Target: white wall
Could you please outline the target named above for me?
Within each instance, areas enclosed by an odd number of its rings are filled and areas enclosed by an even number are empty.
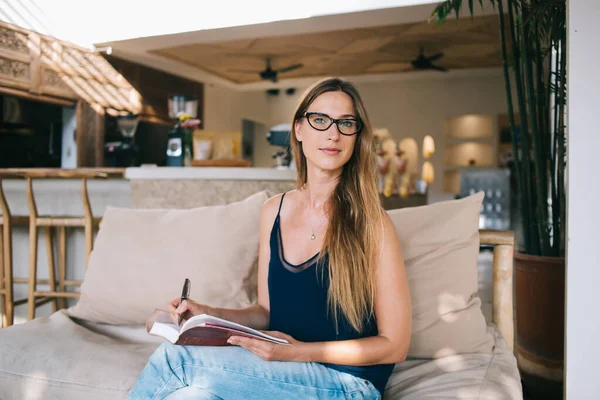
[[[76,112],[74,107],[62,107],[62,119],[63,123],[62,138],[61,168],[77,168],[77,145],[75,140],[76,120]]]
[[[270,157],[277,151],[278,147],[270,146],[266,139],[266,133],[273,124],[269,114],[270,106],[268,97],[264,91],[242,92],[211,84],[207,84],[204,91],[204,129],[219,131],[242,131],[242,119],[247,119],[257,123],[253,142],[254,148],[253,167],[271,167],[275,161]]]
[[[243,118],[266,124],[270,123],[267,95],[263,92],[241,92],[212,84],[209,84],[204,87],[204,129],[209,130],[232,131],[241,131]]]
[[[600,335],[600,314],[597,309],[597,295],[600,284],[600,256],[599,237],[600,215],[597,211],[600,194],[600,182],[595,176],[598,166],[598,152],[600,148],[600,139],[597,114],[600,107],[600,98],[597,93],[600,83],[597,67],[600,62],[600,46],[596,38],[600,37],[600,27],[597,22],[597,17],[600,13],[600,3],[596,0],[568,0],[568,80],[567,84],[568,108],[568,180],[567,191],[568,203],[566,297],[566,399],[587,399],[598,398],[599,386],[598,364],[600,359],[600,347],[597,342]]]
[[[432,161],[437,176],[431,190],[433,196],[441,196],[443,189],[443,169],[444,117],[472,113],[490,114],[494,116],[494,124],[498,113],[505,113],[507,108],[503,78],[500,70],[494,70],[473,76],[439,75],[428,76],[411,80],[376,82],[360,82],[356,84],[366,107],[373,127],[387,127],[395,139],[414,137],[421,148],[423,139],[426,135],[432,135],[436,143],[436,152]],[[207,93],[205,108],[205,121],[207,128],[213,124],[222,125],[240,124],[239,119],[240,114],[249,119],[260,120],[266,119],[270,125],[289,122],[306,87],[297,88],[295,95],[289,96],[283,92],[277,97],[266,97],[263,91],[237,93],[230,90],[213,87]],[[262,160],[269,166],[272,160]],[[419,159],[419,172],[423,160]],[[239,120],[226,121],[227,117]],[[272,153],[257,150],[266,155]],[[269,145],[264,139],[264,147]],[[231,110],[227,111],[228,103]]]

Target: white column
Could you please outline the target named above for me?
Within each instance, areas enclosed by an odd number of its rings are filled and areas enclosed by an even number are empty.
[[[597,176],[600,166],[598,162],[600,149],[600,125],[598,117],[600,108],[600,75],[597,70],[600,63],[600,25],[598,19],[600,4],[599,0],[567,0],[568,14],[567,18],[568,54],[567,66],[568,72],[567,92],[568,100],[568,119],[567,124],[568,138],[567,237],[566,314],[566,399],[598,399],[600,350],[600,313],[598,309],[598,296],[600,285],[600,211],[598,207],[600,196],[600,180]]]
[[[74,107],[63,107],[62,116],[63,125],[62,134],[62,145],[61,164],[61,168],[77,168],[77,150],[75,138],[76,120],[76,112]]]

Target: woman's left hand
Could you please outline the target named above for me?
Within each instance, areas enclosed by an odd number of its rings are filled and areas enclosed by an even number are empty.
[[[305,343],[299,341],[288,335],[278,331],[261,331],[266,334],[278,338],[287,340],[289,344],[280,344],[258,339],[239,336],[233,336],[228,339],[229,344],[240,346],[264,359],[268,361],[289,361],[304,362],[308,361],[305,353],[302,349]]]

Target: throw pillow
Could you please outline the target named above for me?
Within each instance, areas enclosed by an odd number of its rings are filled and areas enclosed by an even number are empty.
[[[81,290],[81,296],[77,304],[69,309],[69,315],[87,320],[112,324],[142,324],[155,308],[162,308],[167,302],[180,295],[185,277],[191,280],[191,298],[198,302],[213,306],[233,308],[245,307],[254,303],[256,298],[256,272],[258,253],[260,208],[268,198],[266,192],[260,192],[242,201],[224,205],[203,207],[192,209],[130,209],[109,207],[105,213],[95,244]]]
[[[493,339],[487,330],[478,295],[478,277],[477,258],[479,247],[479,215],[484,194],[481,192],[462,199],[442,202],[429,205],[388,211],[400,238],[409,284],[412,306],[412,334],[408,357],[435,358],[460,353],[491,353],[494,343]]]

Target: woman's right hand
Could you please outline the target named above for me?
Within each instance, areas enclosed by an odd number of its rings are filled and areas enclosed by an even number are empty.
[[[177,297],[170,302],[167,306],[167,310],[170,314],[172,321],[176,324],[178,324],[180,314],[182,318],[182,324],[186,321],[193,316],[201,314],[208,314],[212,316],[211,309],[208,305],[196,303],[194,300],[188,299],[181,301],[180,297]]]

